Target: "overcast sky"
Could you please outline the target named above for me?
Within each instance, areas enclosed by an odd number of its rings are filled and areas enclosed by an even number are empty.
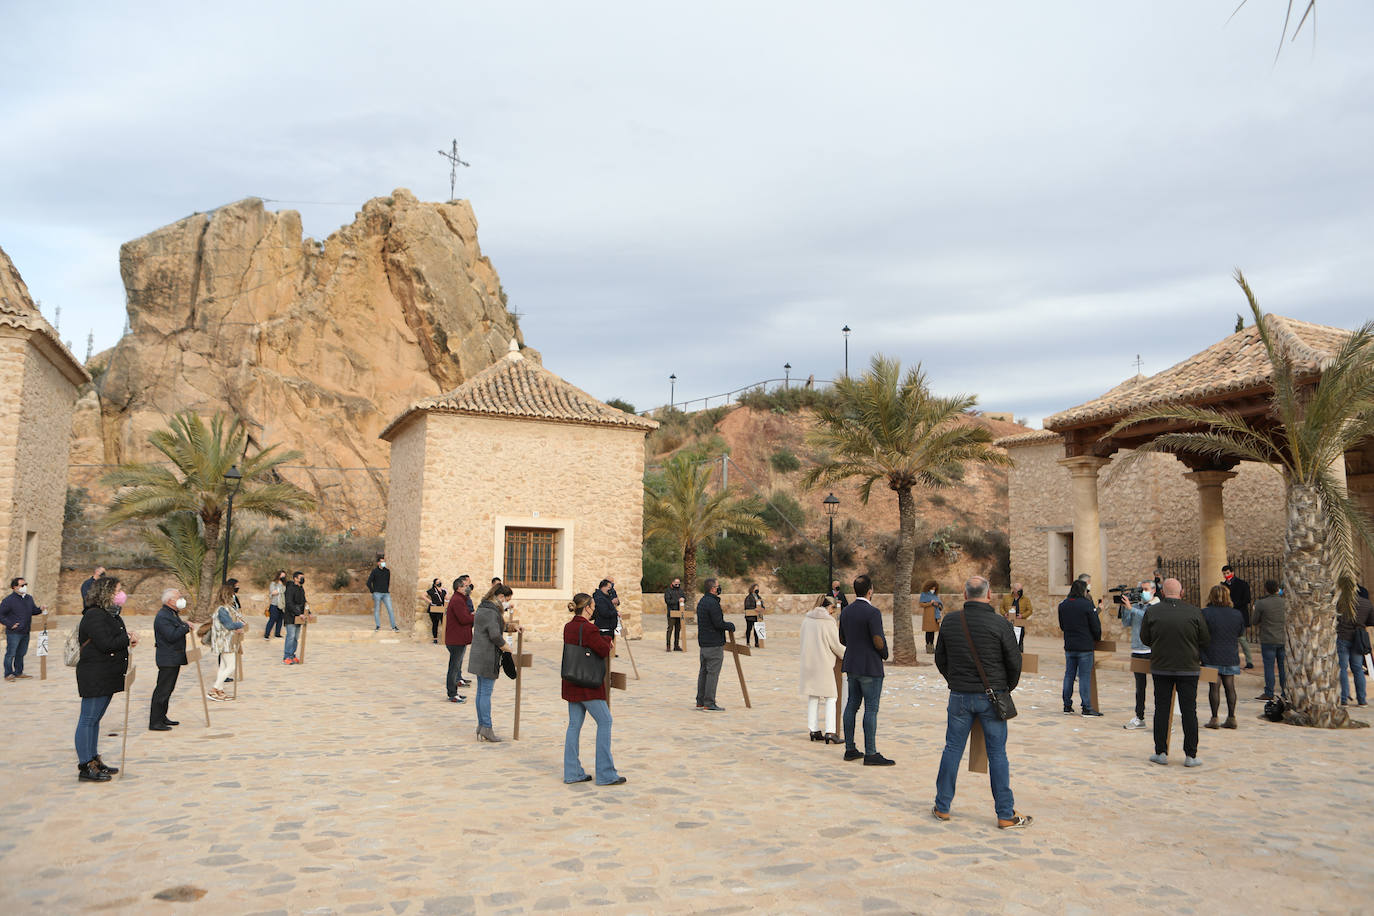
[[[0,239],[50,319],[61,305],[61,331],[82,357],[89,329],[99,350],[116,342],[125,316],[117,246],[191,213],[249,196],[297,202],[308,234],[321,238],[350,221],[364,200],[405,186],[429,201],[448,198],[448,165],[435,152],[456,137],[465,160],[457,195],[472,200],[486,252],[547,366],[602,398],[620,396],[643,408],[666,402],[672,372],[682,401],[781,375],[831,377],[843,368],[842,325],[849,324],[851,370],[879,351],[925,365],[937,390],[978,392],[983,407],[1038,419],[1096,396],[1133,373],[1136,353],[1152,374],[1230,333],[1244,302],[1229,273],[1243,267],[1268,311],[1348,328],[1374,315],[1369,286],[1374,239],[1374,4],[1324,0],[1314,49],[1309,29],[1274,62],[1284,0],[1252,0],[1228,23],[1235,0],[774,3],[378,3],[82,4],[7,0],[0,86]]]

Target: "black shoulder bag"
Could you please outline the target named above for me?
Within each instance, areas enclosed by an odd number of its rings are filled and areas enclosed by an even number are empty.
[[[965,634],[969,649],[996,717],[1000,720],[1008,720],[1015,717],[1017,713],[1010,691],[997,691],[991,688],[972,637],[965,612],[960,613],[962,626]]]
[[[595,688],[603,685],[605,677],[604,660],[592,650],[582,643],[584,629],[579,627],[578,645],[564,643],[561,664],[561,677],[579,688]]]

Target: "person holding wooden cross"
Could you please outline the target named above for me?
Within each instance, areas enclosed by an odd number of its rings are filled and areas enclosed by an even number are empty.
[[[286,634],[284,644],[283,665],[300,664],[297,655],[300,626],[299,619],[306,614],[307,600],[304,588],[305,577],[302,571],[294,571],[291,582],[286,585],[283,612]]]
[[[755,631],[761,612],[764,608],[764,602],[761,596],[758,583],[750,583],[744,603],[744,612],[746,624],[746,630],[744,644],[748,646],[752,637],[756,648],[760,643]]]
[[[500,676],[502,652],[508,651],[505,630],[504,613],[513,609],[513,589],[499,582],[490,588],[476,609],[472,645],[467,668],[477,679],[476,707],[477,721],[476,735],[479,741],[498,742],[502,740],[492,731],[491,698],[496,680]]]
[[[595,782],[601,786],[622,785],[628,781],[616,771],[611,754],[612,717],[608,706],[605,679],[595,687],[579,686],[565,677],[562,681],[561,697],[568,703],[569,721],[565,737],[563,782],[570,784],[592,781],[593,776],[586,773],[580,762],[580,731],[587,715],[591,715],[597,726],[595,745]],[[588,618],[593,606],[593,599],[585,593],[577,593],[567,607],[573,616],[564,629],[563,640],[565,645],[586,647],[609,664],[613,644]]]
[[[800,694],[808,700],[808,724],[810,740],[834,744],[843,743],[836,731],[836,713],[838,680],[834,675],[835,662],[844,658],[844,646],[840,643],[838,627],[833,615],[837,609],[835,600],[827,594],[816,598],[816,606],[804,616],[800,633]],[[824,710],[823,717],[825,729],[821,730],[821,708],[823,704]]]
[[[1141,640],[1151,648],[1151,671],[1154,687],[1154,733],[1155,753],[1148,759],[1158,765],[1167,765],[1168,741],[1173,702],[1176,693],[1182,719],[1186,768],[1201,766],[1197,758],[1199,735],[1196,698],[1201,666],[1201,649],[1210,643],[1210,634],[1200,609],[1182,601],[1182,585],[1177,578],[1168,578],[1160,585],[1163,596],[1160,603],[1149,608],[1141,625]]]
[[[986,578],[975,576],[965,582],[963,610],[948,613],[942,622],[934,660],[950,691],[947,714],[946,740],[937,775],[933,814],[936,819],[948,822],[955,793],[958,768],[975,719],[983,730],[990,782],[999,829],[1028,828],[1034,818],[1015,812],[1006,747],[1008,724],[995,713],[989,692],[1013,691],[1019,683],[1022,656],[1010,623],[995,611],[989,601],[990,584]]]
[[[1059,625],[1063,635],[1066,664],[1062,690],[1063,710],[1066,715],[1074,713],[1072,701],[1074,681],[1078,680],[1082,717],[1100,717],[1103,713],[1092,708],[1090,679],[1094,661],[1095,643],[1101,639],[1101,626],[1098,612],[1090,597],[1086,577],[1081,577],[1072,583],[1068,596],[1058,607]]]
[[[226,583],[220,587],[216,600],[218,606],[211,621],[210,638],[211,651],[218,653],[218,666],[216,679],[207,695],[210,700],[221,701],[228,699],[222,687],[234,674],[237,659],[234,645],[236,632],[241,634],[245,627],[243,613],[233,604],[236,586]]]
[[[708,577],[703,584],[705,593],[698,603],[696,611],[700,665],[697,684],[696,709],[710,711],[724,711],[716,702],[716,691],[724,655],[725,633],[734,633],[735,627],[733,622],[725,620],[719,596],[721,591],[718,579]]]
[[[154,619],[155,659],[158,670],[157,682],[151,697],[149,730],[166,731],[181,723],[167,717],[170,699],[179,677],[180,669],[188,663],[185,638],[192,630],[190,624],[181,619],[178,612],[186,607],[186,600],[177,588],[167,588],[162,592],[161,605]]]
[[[28,593],[27,581],[22,577],[16,577],[11,580],[11,594],[0,601],[0,622],[6,633],[6,647],[4,659],[4,679],[11,682],[21,679],[29,679],[33,676],[23,673],[23,662],[29,643],[32,618],[44,613],[44,609],[36,605],[32,597]]]
[[[853,581],[855,599],[841,611],[839,622],[840,642],[846,647],[841,670],[848,675],[849,694],[843,716],[846,761],[862,758],[865,766],[892,766],[894,761],[881,755],[876,748],[877,719],[884,678],[883,661],[889,657],[889,648],[885,637],[881,612],[871,602],[873,588],[870,576],[862,574]],[[864,707],[863,726],[865,748],[862,753],[857,750],[855,739],[855,722],[860,703]]]
[[[108,781],[119,769],[105,766],[98,751],[100,723],[115,694],[124,690],[125,673],[129,663],[129,648],[138,644],[137,637],[127,631],[114,600],[120,582],[117,577],[99,578],[87,592],[82,620],[78,627],[78,639],[81,649],[76,668],[76,678],[81,707],[75,733],[75,746],[78,759],[78,779],[85,781]]]
[[[682,589],[680,577],[674,576],[669,587],[664,593],[666,621],[665,652],[682,651],[681,642],[682,615],[685,605],[685,594]]]
[[[608,578],[602,578],[593,596],[594,604],[592,619],[603,636],[613,637],[618,625],[619,616],[616,602],[619,600],[614,597],[614,582]]]

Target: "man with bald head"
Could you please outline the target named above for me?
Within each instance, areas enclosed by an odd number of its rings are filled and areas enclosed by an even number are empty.
[[[1201,648],[1210,644],[1210,634],[1200,609],[1183,601],[1181,583],[1175,578],[1167,578],[1161,584],[1161,600],[1147,609],[1140,627],[1140,639],[1150,649],[1154,696],[1154,731],[1155,753],[1148,758],[1158,765],[1166,765],[1172,700],[1176,690],[1181,714],[1184,744],[1184,765],[1190,767],[1201,766],[1197,757],[1199,736],[1196,699],[1201,666]]]

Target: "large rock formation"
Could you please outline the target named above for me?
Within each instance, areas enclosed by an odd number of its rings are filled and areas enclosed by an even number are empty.
[[[414,399],[449,390],[503,355],[519,332],[494,269],[478,248],[476,220],[467,202],[426,203],[404,189],[366,203],[353,222],[321,242],[304,239],[296,211],[271,212],[251,198],[182,220],[122,246],[120,258],[130,330],[114,348],[93,360],[97,386],[79,404],[73,462],[96,465],[159,458],[147,444],[148,432],[164,426],[166,416],[188,407],[204,414],[222,411],[244,417],[257,444],[279,443],[304,452],[303,470],[288,476],[320,495],[322,522],[375,534],[383,524],[388,450],[376,434]]]

